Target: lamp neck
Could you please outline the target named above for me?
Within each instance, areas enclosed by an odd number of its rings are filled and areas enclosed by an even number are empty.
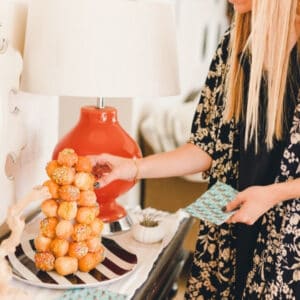
[[[97,97],[97,108],[104,108],[104,97]]]
[[[117,115],[117,111],[114,107],[110,107],[108,106],[103,108],[99,108],[94,106],[83,106],[81,109],[80,122],[99,123],[107,124],[110,123],[118,123]]]

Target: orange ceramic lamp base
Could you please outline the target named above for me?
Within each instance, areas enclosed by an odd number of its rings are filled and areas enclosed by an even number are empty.
[[[137,144],[118,123],[116,109],[112,107],[107,107],[101,108],[89,106],[81,107],[81,114],[80,119],[76,126],[65,136],[61,140],[56,146],[53,153],[53,159],[57,158],[59,151],[65,148],[73,148],[78,155],[90,155],[104,153],[108,153],[124,157],[141,157],[141,150]],[[95,191],[97,195],[97,199],[100,206],[100,213],[99,217],[105,222],[113,222],[126,216],[126,212],[124,208],[116,202],[116,198],[130,189],[135,183],[131,181],[116,180],[108,185]]]

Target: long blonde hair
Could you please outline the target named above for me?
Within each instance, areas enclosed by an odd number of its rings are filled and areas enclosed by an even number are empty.
[[[231,38],[228,79],[226,83],[227,88],[226,97],[227,101],[225,109],[225,119],[228,120],[234,118],[237,123],[242,118],[243,106],[243,87],[244,77],[240,62],[241,56],[250,51],[251,61],[251,67],[246,114],[245,149],[250,141],[254,139],[256,151],[258,144],[258,130],[259,120],[258,116],[259,106],[259,99],[261,82],[264,70],[267,70],[268,102],[266,114],[267,121],[266,123],[265,142],[268,149],[272,149],[274,138],[278,140],[282,139],[283,129],[283,103],[287,78],[289,57],[290,53],[289,44],[295,20],[297,4],[298,0],[252,0],[252,12],[241,14],[236,13],[234,19],[234,25]]]

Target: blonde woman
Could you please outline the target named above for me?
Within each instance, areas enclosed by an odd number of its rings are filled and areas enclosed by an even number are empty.
[[[136,161],[106,154],[91,157],[94,163],[108,163],[112,168],[112,172],[102,177],[99,183],[101,187],[116,179],[125,179],[179,176],[199,172],[206,172],[209,176],[210,186],[219,180],[227,183],[240,191],[237,196],[224,210],[237,210],[225,225],[218,226],[202,221],[185,298],[193,299],[300,299],[300,95],[300,69],[298,39],[300,31],[300,24],[297,12],[297,0],[228,0],[234,5],[235,13],[233,25],[225,35],[214,56],[193,120],[191,138],[187,144],[173,151],[143,158]]]

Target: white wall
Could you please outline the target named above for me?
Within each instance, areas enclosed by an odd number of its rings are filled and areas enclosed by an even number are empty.
[[[0,114],[0,141],[1,145],[0,150],[0,164],[1,170],[0,174],[1,194],[1,204],[4,209],[0,209],[0,220],[4,219],[7,206],[10,204],[14,197],[14,182],[9,179],[15,171],[14,160],[19,154],[21,149],[25,143],[23,138],[22,121],[19,113],[13,112],[13,107],[9,105],[9,93],[12,88],[18,88],[18,83],[20,72],[21,72],[22,62],[20,55],[9,46],[5,49],[4,53],[4,49],[0,55]],[[6,157],[12,158],[10,160],[6,159]],[[2,40],[1,33],[0,34],[0,40]]]
[[[12,47],[17,50],[22,54],[23,53],[25,33],[26,22],[28,2],[29,4],[31,0],[1,0],[0,5],[0,18],[1,22],[4,26],[5,34],[8,38]]]
[[[9,48],[7,52],[0,55],[0,102],[1,100],[0,111],[1,128],[0,133],[0,185],[1,197],[0,226],[5,218],[7,208],[10,204],[24,196],[30,191],[33,186],[40,184],[45,180],[45,164],[51,159],[51,155],[58,138],[58,97],[46,97],[27,94],[19,92],[16,94],[10,94],[11,89],[18,89],[18,80],[21,70],[21,63],[20,54],[23,50],[26,15],[27,12],[26,7],[29,1],[21,0],[10,1],[8,0],[1,0],[0,5],[0,22],[3,26],[0,32],[4,38],[8,40]],[[13,180],[8,179],[5,172],[5,165],[9,153],[13,153],[15,160],[10,167],[14,176]],[[27,213],[39,205],[38,203],[28,208]],[[17,106],[19,113],[11,113]],[[2,226],[0,229],[0,234],[6,229]]]
[[[192,91],[199,90],[202,86],[206,77],[211,60],[220,38],[228,26],[228,23],[225,14],[227,0],[155,0],[158,1],[167,1],[173,3],[175,8],[177,27],[178,55],[179,57],[179,70],[181,90],[181,94],[174,97],[155,99],[143,99],[142,117],[146,116],[154,110],[159,110],[182,103],[190,93]],[[152,0],[143,0],[147,2]]]

